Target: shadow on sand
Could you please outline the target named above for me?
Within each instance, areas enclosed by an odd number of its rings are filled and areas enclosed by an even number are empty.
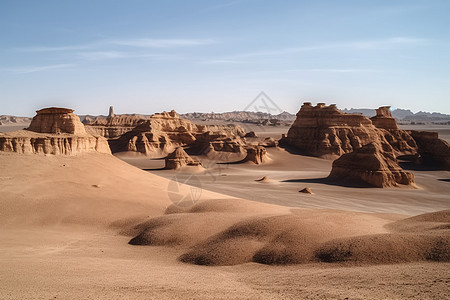
[[[297,179],[292,179],[284,180],[281,182],[300,183],[316,183],[329,185],[353,188],[377,188],[367,183],[362,181],[358,182],[345,180],[339,180],[331,179],[327,177],[323,177],[325,178],[319,178]]]

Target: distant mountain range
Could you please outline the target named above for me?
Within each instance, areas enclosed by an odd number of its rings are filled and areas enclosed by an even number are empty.
[[[391,111],[392,116],[398,120],[404,121],[415,122],[446,122],[450,121],[450,115],[440,113],[432,112],[434,113],[420,111],[415,113],[408,109],[396,109]],[[364,115],[368,117],[372,117],[376,114],[375,109],[358,109],[352,108],[350,109],[344,109],[341,111],[348,113],[359,113]]]
[[[287,124],[292,122],[296,119],[296,115],[285,111],[279,114],[271,114],[263,112],[241,111],[234,111],[230,112],[217,113],[211,112],[208,113],[196,112],[181,114],[180,117],[194,121],[214,121],[237,122],[261,124]],[[396,109],[391,111],[392,116],[399,121],[410,122],[419,122],[450,123],[450,115],[433,112],[434,113],[420,111],[415,113],[408,109]],[[29,123],[32,119],[28,117],[20,117],[5,115],[0,115],[0,125],[9,125]],[[362,109],[351,108],[349,109],[346,108],[341,111],[348,113],[357,113],[362,114],[368,117],[372,117],[376,114],[375,109],[362,108]],[[92,120],[106,118],[107,116],[101,115],[97,116],[89,115],[79,115],[82,122],[86,119]],[[126,114],[130,116],[137,116],[146,119],[152,115],[130,114]]]

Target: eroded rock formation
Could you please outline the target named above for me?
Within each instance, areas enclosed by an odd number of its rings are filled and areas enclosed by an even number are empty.
[[[182,147],[177,147],[176,149],[165,158],[165,168],[168,169],[178,169],[185,166],[197,166],[201,165],[201,162],[197,161],[192,158],[186,153]]]
[[[409,131],[409,134],[413,137],[417,144],[419,153],[424,163],[430,163],[444,170],[450,170],[450,145],[444,140],[440,139],[437,132],[415,131]]]
[[[138,116],[116,115],[111,111],[108,117],[109,118],[101,118],[93,120],[86,119],[85,124],[86,130],[90,133],[102,136],[109,139],[113,138],[117,138],[126,133],[132,130],[137,126],[144,123],[146,120]]]
[[[85,129],[78,116],[74,115],[72,109],[60,108],[53,107],[49,108],[45,108],[37,111],[37,115],[33,118],[29,127],[27,130],[36,132],[41,133],[52,133],[56,134],[65,133],[78,135],[79,134],[86,134]]]
[[[389,143],[393,148],[395,155],[401,155],[417,153],[417,145],[409,134],[405,131],[398,129],[394,119],[390,115],[388,107],[382,107],[376,111],[378,116],[374,117],[375,123],[382,127],[376,128],[371,120],[362,115],[354,114],[348,114],[341,111],[333,104],[328,106],[323,103],[319,103],[315,106],[308,102],[302,105],[300,110],[297,114],[297,118],[289,130],[287,136],[280,140],[281,144],[294,146],[303,154],[328,158],[335,158],[359,148],[369,143],[374,142],[380,144],[383,142]]]
[[[83,152],[95,151],[103,153],[111,153],[106,139],[100,136],[96,136],[86,133],[83,125],[71,109],[59,108],[53,107],[39,110],[33,119],[28,129],[5,133],[0,133],[0,151],[27,154],[37,153],[44,154],[56,154],[71,155]]]
[[[381,188],[402,185],[414,185],[414,174],[404,171],[397,163],[392,148],[389,144],[384,143],[381,145],[373,142],[354,150],[353,152],[345,154],[333,162],[332,168],[329,179],[347,183],[353,185],[362,185],[366,184],[372,186]]]
[[[246,150],[247,154],[243,161],[244,162],[250,161],[256,164],[261,164],[267,161],[267,152],[265,148],[261,146],[248,146]]]
[[[383,106],[376,109],[376,116],[375,116],[369,119],[371,120],[374,126],[388,130],[397,130],[399,129],[397,124],[395,120],[392,116],[390,110],[390,106]]]
[[[242,151],[242,146],[245,144],[242,138],[245,134],[244,130],[239,126],[196,125],[187,120],[183,119],[174,111],[155,114],[149,119],[142,122],[130,131],[123,134],[120,138],[110,140],[110,145],[113,152],[132,151],[139,152],[148,155],[158,155],[170,153],[177,147],[188,146],[194,153],[203,154],[212,150],[218,151],[237,152]]]

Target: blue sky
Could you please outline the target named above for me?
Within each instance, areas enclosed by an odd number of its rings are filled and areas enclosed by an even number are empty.
[[[202,0],[180,1],[107,0],[49,1],[0,0],[0,114],[33,115],[35,110],[48,106],[60,106],[74,108],[78,114],[106,114],[109,106],[113,104],[117,113],[152,113],[164,110],[213,112],[242,110],[263,90],[282,110],[297,112],[303,101],[336,103],[340,108],[390,106],[397,108],[450,113],[450,1],[443,0],[403,1],[389,0],[322,1]]]

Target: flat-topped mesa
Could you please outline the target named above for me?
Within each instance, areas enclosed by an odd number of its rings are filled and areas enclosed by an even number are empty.
[[[56,134],[65,133],[78,135],[82,135],[86,134],[84,126],[81,122],[78,116],[74,114],[74,110],[70,109],[63,108],[49,107],[51,108],[46,108],[36,111],[37,115],[33,118],[30,125],[27,130],[36,132],[41,133],[51,133]]]
[[[303,154],[322,157],[333,158],[352,151],[372,141],[379,139],[378,133],[370,120],[362,115],[352,114],[347,114],[341,111],[334,105],[327,106],[323,103],[318,103],[315,107],[309,102],[305,102],[297,114],[297,118],[290,128],[286,137],[280,141],[281,144],[294,146]]]
[[[86,133],[85,129],[78,116],[74,114],[72,109],[50,107],[43,109],[37,111],[37,115],[33,119],[28,129],[5,133],[0,133],[0,151],[5,152],[14,152],[22,154],[53,154],[72,155],[83,152],[90,152],[92,151],[104,153],[111,153],[107,140],[100,136],[96,136]]]
[[[397,129],[388,130],[383,128],[378,128],[372,124],[371,120],[360,114],[349,114],[341,111],[333,104],[328,106],[323,103],[318,103],[315,107],[309,102],[305,102],[298,113],[295,122],[293,123],[286,136],[280,140],[280,144],[293,146],[299,150],[302,154],[327,158],[335,158],[359,148],[371,142],[376,142],[380,144],[383,141],[389,143],[394,149],[395,155],[412,154],[417,153],[417,146],[412,138],[405,131]],[[388,120],[386,108],[380,108],[380,115],[385,115]]]
[[[390,110],[390,106],[383,106],[376,109],[376,116],[370,118],[370,119],[375,127],[380,128],[388,130],[399,130],[399,128],[396,121],[392,116]]]
[[[397,163],[389,144],[383,143],[381,146],[376,143],[370,143],[350,153],[345,154],[333,162],[332,168],[329,179],[347,184],[358,185],[368,185],[380,188],[403,185],[414,185],[414,174],[404,171]]]
[[[182,147],[177,147],[176,149],[165,158],[165,169],[178,169],[185,166],[200,166],[201,162],[193,159],[186,153]]]

